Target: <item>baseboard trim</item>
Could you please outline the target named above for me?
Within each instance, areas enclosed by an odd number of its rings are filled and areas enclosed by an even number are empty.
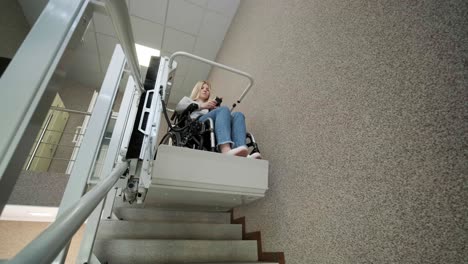
[[[261,235],[260,231],[246,233],[245,217],[241,217],[234,220],[234,214],[233,210],[230,210],[231,218],[231,224],[240,224],[242,227],[242,240],[256,240],[257,242],[258,257],[258,261],[272,262],[276,262],[279,264],[285,264],[285,257],[284,252],[263,252]]]

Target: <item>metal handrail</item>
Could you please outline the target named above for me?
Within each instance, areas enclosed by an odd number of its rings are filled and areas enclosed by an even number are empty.
[[[57,130],[47,129],[46,131],[61,133],[65,134],[80,135],[84,135],[84,133],[68,132]]]
[[[132,74],[136,83],[138,88],[142,91],[144,91],[143,86],[136,50],[129,12],[125,0],[106,0],[105,5],[112,22],[118,38],[123,50]]]
[[[90,191],[83,196],[75,205],[58,217],[54,223],[53,223],[35,239],[31,242],[12,259],[8,263],[12,264],[33,263],[42,263],[47,264],[51,263],[63,248],[64,245],[68,243],[76,232],[95,208],[107,194],[128,167],[128,163],[119,163],[113,170],[109,176],[105,178]]]
[[[222,64],[206,59],[187,52],[180,51],[172,54],[169,60],[169,67],[172,68],[173,62],[175,58],[179,56],[183,56],[191,58],[219,68],[238,74],[245,77],[249,80],[249,83],[237,101],[232,106],[231,110],[235,108],[239,102],[240,104],[242,100],[248,92],[253,85],[254,81],[253,77],[249,74],[245,72],[239,70],[228,66],[223,64]]]
[[[39,143],[42,144],[56,146],[67,147],[74,148],[78,148],[80,147],[75,145],[61,144],[51,143],[42,141],[42,142]],[[37,142],[36,140],[35,142]],[[29,154],[28,156],[30,156]]]
[[[30,158],[26,166],[26,170],[30,170],[29,169],[33,161],[35,155],[39,147],[44,136],[48,126],[53,116],[53,114],[50,114],[47,118],[46,122],[44,126],[44,129],[42,130],[38,140],[34,147],[34,149]]]
[[[54,158],[56,157],[52,158],[52,157],[39,156],[35,155],[37,156],[34,156],[34,158],[44,159],[53,160],[57,160],[70,161],[74,161],[76,160],[61,158]]]
[[[49,108],[52,110],[56,110],[58,111],[71,113],[85,115],[91,115],[91,113],[89,112],[82,111],[70,109],[65,108],[61,107],[55,107],[53,106]]]

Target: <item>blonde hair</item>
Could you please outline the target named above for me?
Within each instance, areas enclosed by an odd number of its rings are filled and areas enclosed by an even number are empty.
[[[209,82],[205,80],[201,81],[198,81],[194,87],[190,96],[191,99],[195,101],[198,99],[199,99],[200,93],[201,90],[204,84],[207,84],[210,90],[210,96],[211,98],[211,93],[212,91],[210,82]]]

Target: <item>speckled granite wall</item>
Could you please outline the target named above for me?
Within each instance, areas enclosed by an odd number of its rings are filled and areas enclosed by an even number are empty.
[[[68,184],[69,174],[47,172],[22,171],[16,183],[12,193],[8,200],[7,204],[16,205],[48,206],[55,207],[59,207],[67,182]]]
[[[285,251],[287,263],[468,263],[468,219],[467,112],[468,2],[463,0],[451,1],[328,1],[255,0],[242,2],[218,56],[218,61],[235,66],[253,74],[256,80],[255,88],[239,108],[248,118],[248,129],[253,132],[270,164],[270,189],[263,200],[236,210],[236,216],[246,216],[248,231],[262,230],[264,251]],[[211,75],[217,95],[225,96],[226,104],[246,83],[237,77],[214,70]]]

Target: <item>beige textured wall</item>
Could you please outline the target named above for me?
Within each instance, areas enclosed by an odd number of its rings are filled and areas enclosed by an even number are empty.
[[[236,216],[246,215],[248,231],[262,230],[264,251],[285,251],[287,263],[468,263],[468,214],[467,163],[464,154],[467,147],[467,99],[468,5],[464,0],[442,1],[409,1],[267,0],[245,1],[241,4],[216,60],[252,73],[256,80],[255,87],[238,109],[246,113],[248,129],[254,133],[264,155],[270,162],[269,190],[264,200],[236,209]],[[224,96],[227,104],[234,93],[238,95],[246,83],[237,77],[216,70],[211,73],[216,95]]]
[[[25,18],[20,6],[16,0],[2,0],[0,3],[0,57],[12,58],[28,33],[30,28]]]
[[[76,145],[72,141],[76,127],[82,125],[85,116],[80,114],[69,113],[69,118],[66,125],[58,146],[53,158],[60,158],[52,161],[48,171],[50,172],[65,173],[70,159],[74,148],[68,147]],[[66,108],[74,110],[87,111],[89,105],[93,95],[94,89],[83,85],[75,81],[67,79],[60,82],[58,85],[60,87],[58,92]],[[66,159],[68,160],[61,160]]]
[[[69,117],[60,141],[54,156],[54,158],[60,158],[52,161],[48,171],[50,172],[65,173],[70,159],[73,152],[73,148],[69,146],[73,146],[76,144],[72,142],[77,125],[78,126],[82,126],[85,116],[81,114],[69,113]],[[88,108],[95,90],[99,92],[100,88],[90,87],[69,78],[58,83],[59,88],[58,92],[62,99],[66,108],[73,110],[83,111],[86,112]],[[123,97],[123,90],[127,82],[127,78],[123,78],[120,84],[120,89],[116,96],[112,110],[112,111],[119,112],[120,105]]]
[[[0,221],[0,259],[9,259],[14,256],[30,242],[49,226],[50,223],[44,222],[31,222],[9,221]],[[66,263],[69,264],[75,263],[84,230],[84,225],[77,232],[73,238],[70,247],[69,252],[67,256]]]

